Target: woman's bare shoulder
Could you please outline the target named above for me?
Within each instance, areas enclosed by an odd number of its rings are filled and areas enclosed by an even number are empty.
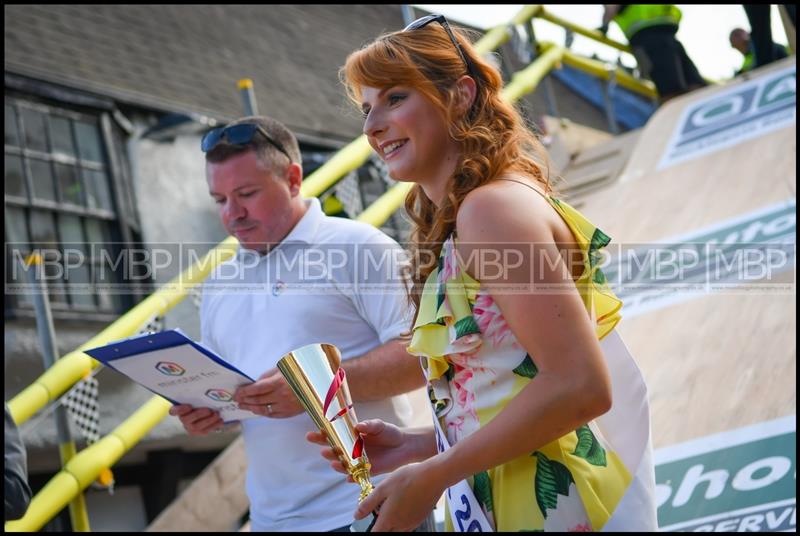
[[[463,239],[469,236],[482,235],[485,239],[494,236],[502,236],[506,233],[520,233],[524,235],[531,233],[538,236],[551,230],[553,210],[543,195],[541,187],[522,177],[505,175],[502,180],[498,179],[477,188],[469,193],[460,205],[456,221],[458,236]]]

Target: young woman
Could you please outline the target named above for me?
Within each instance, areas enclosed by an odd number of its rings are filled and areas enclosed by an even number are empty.
[[[445,491],[448,498],[447,526],[452,530],[655,530],[654,472],[650,455],[649,411],[642,377],[614,330],[621,304],[607,286],[598,265],[599,251],[610,239],[573,209],[553,196],[547,176],[544,150],[516,111],[501,99],[502,78],[440,14],[418,20],[403,31],[386,34],[349,56],[341,74],[350,96],[364,113],[364,132],[395,180],[415,182],[405,207],[415,223],[411,243],[415,252],[411,298],[417,309],[409,352],[422,357],[437,422],[432,430],[403,430],[378,420],[359,423],[374,473],[393,471],[357,509],[356,519],[380,509],[373,531],[407,530],[418,525]],[[344,470],[328,447],[322,453],[338,471]],[[310,433],[308,439],[324,445],[322,434]]]

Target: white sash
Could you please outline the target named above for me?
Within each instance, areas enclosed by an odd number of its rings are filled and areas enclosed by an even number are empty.
[[[446,494],[452,523],[455,530],[459,532],[494,532],[494,529],[484,514],[480,505],[466,480],[462,480],[447,489]],[[451,448],[440,426],[439,421],[434,414],[434,425],[438,452],[442,453]]]

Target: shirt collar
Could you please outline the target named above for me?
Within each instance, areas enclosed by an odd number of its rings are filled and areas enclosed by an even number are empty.
[[[282,241],[266,255],[262,256],[255,251],[243,248],[239,245],[236,257],[240,261],[253,256],[259,256],[263,258],[282,245],[290,243],[300,243],[313,244],[319,227],[325,217],[321,207],[320,201],[316,198],[304,199],[306,206],[306,211],[304,215]]]

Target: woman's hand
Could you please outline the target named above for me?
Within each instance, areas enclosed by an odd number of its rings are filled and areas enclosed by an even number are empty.
[[[371,465],[371,474],[376,475],[392,471],[407,463],[425,458],[435,453],[435,445],[433,441],[432,431],[408,431],[381,420],[376,419],[361,422],[356,425],[356,429],[363,437],[365,450]],[[324,434],[320,432],[310,432],[305,436],[308,441],[325,447],[320,452],[323,457],[331,462],[331,467],[341,473],[347,473],[336,452],[329,445]],[[348,476],[348,480],[352,482],[352,478]]]
[[[400,531],[410,531],[419,526],[431,512],[447,486],[447,481],[436,468],[439,455],[424,462],[411,464],[396,470],[377,486],[369,496],[360,503],[354,515],[355,520],[361,519],[375,511],[379,512],[371,532]]]

